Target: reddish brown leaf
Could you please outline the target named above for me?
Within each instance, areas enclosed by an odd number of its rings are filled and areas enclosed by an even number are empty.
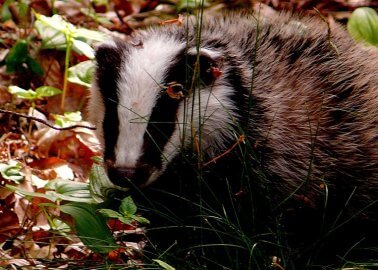
[[[39,246],[43,246],[48,245],[50,244],[50,240],[52,236],[51,232],[41,229],[40,229],[37,231],[32,232],[32,238]]]
[[[17,234],[18,231],[19,233],[20,227],[19,220],[17,216],[14,212],[10,210],[5,208],[6,209],[0,209],[0,243],[2,243],[8,239],[8,238],[13,236]]]
[[[135,230],[135,227],[137,226],[134,226],[123,223],[117,219],[111,219],[108,221],[108,225],[109,227],[112,231],[129,230]]]

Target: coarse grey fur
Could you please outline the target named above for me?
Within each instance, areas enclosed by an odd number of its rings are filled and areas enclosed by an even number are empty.
[[[343,205],[348,201],[348,211],[355,214],[369,206],[373,211],[366,211],[367,219],[376,219],[372,205],[376,203],[378,196],[378,49],[358,44],[351,39],[342,27],[336,24],[330,27],[319,17],[300,17],[282,14],[273,18],[259,18],[255,15],[233,15],[205,18],[201,25],[199,51],[204,50],[222,74],[215,76],[211,86],[203,87],[198,91],[211,91],[226,85],[230,95],[220,94],[216,97],[228,100],[231,105],[223,106],[220,101],[218,110],[223,112],[225,121],[220,121],[225,131],[212,136],[211,130],[217,129],[211,121],[202,122],[204,133],[198,137],[198,126],[194,127],[197,140],[201,140],[204,152],[208,154],[208,160],[223,153],[235,143],[241,134],[245,134],[247,143],[254,146],[255,151],[262,156],[262,168],[279,201],[291,196],[316,208],[324,204],[323,193],[327,190],[330,197],[334,198],[335,204]],[[166,46],[173,44],[182,44],[182,48],[187,48],[186,53],[197,52],[198,36],[199,31],[195,20],[189,19],[181,25],[174,24],[155,27],[136,33],[128,43],[116,42],[103,45],[98,50],[98,67],[89,109],[94,122],[97,126],[100,139],[106,151],[106,140],[103,129],[107,95],[105,89],[101,89],[99,78],[110,63],[102,59],[102,53],[107,50],[116,54],[120,60],[119,66],[127,66],[133,53],[154,40],[166,40]],[[162,46],[162,56],[168,59],[160,68],[163,72],[185,55],[169,55]],[[151,78],[145,73],[136,80],[121,74],[117,78],[126,84],[131,81],[136,92],[138,83]],[[108,167],[115,167],[116,161],[110,159],[105,161]],[[118,114],[119,121],[126,125],[130,120]],[[131,135],[143,138],[146,129],[145,125],[141,132]],[[149,114],[156,103],[147,101],[144,106],[150,106]],[[193,101],[193,94],[189,93],[183,100]],[[123,90],[118,83],[117,94],[120,98]],[[160,159],[170,161],[173,157],[163,155]],[[126,72],[115,65],[114,72]],[[156,181],[165,170],[164,165],[162,171],[156,174]],[[191,148],[191,143],[184,143],[183,148]],[[180,108],[176,117],[180,123]],[[117,143],[113,147],[120,148],[123,144]],[[145,96],[136,102],[144,103]],[[149,113],[144,116],[147,124]],[[149,155],[140,152],[138,156]],[[130,137],[122,137],[123,142]],[[176,124],[175,131],[181,128]],[[146,179],[152,174],[148,171]],[[212,115],[203,116],[211,119]],[[162,78],[170,75],[165,73]]]

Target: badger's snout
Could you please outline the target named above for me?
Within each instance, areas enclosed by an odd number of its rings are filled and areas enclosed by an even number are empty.
[[[106,167],[107,173],[109,178],[112,183],[118,186],[130,188],[137,187],[141,187],[145,185],[149,178],[153,169],[150,165],[141,165],[133,168],[116,166],[110,162],[106,162]]]

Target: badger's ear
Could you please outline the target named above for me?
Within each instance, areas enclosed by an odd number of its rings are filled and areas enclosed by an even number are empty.
[[[202,84],[206,85],[210,85],[218,78],[222,75],[221,67],[222,69],[223,56],[217,51],[212,49],[202,48],[199,49],[195,48],[191,48],[187,50],[188,59],[188,63],[193,72],[196,70],[196,64],[199,69],[199,73],[197,73]],[[195,72],[193,76],[196,76]]]

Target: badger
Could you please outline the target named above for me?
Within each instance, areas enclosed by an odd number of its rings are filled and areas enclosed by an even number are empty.
[[[320,18],[282,14],[273,18],[263,18],[255,14],[233,14],[198,18],[187,17],[182,24],[166,24],[135,32],[127,41],[111,40],[98,47],[96,54],[96,68],[89,105],[89,114],[97,129],[97,134],[103,149],[104,163],[109,178],[115,185],[147,189],[160,181],[166,181],[165,174],[175,160],[184,158],[183,151],[194,153],[197,161],[190,164],[193,170],[200,171],[210,167],[215,169],[226,166],[227,181],[234,182],[233,174],[240,178],[242,169],[258,190],[268,190],[276,207],[292,200],[313,209],[335,209],[334,214],[342,213],[350,218],[356,216],[376,222],[376,203],[378,196],[378,50],[355,43],[340,25],[329,25]],[[235,194],[249,191],[241,184]]]

